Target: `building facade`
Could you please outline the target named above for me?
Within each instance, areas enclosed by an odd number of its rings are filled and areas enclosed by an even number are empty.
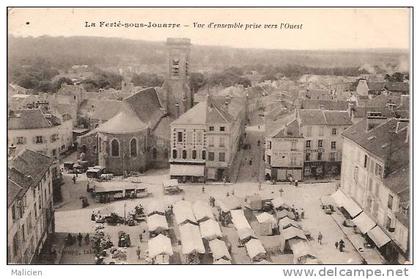
[[[67,151],[73,144],[73,135],[72,131],[73,127],[72,119],[69,117],[57,117],[49,113],[45,113],[39,109],[26,109],[22,110],[10,111],[8,117],[8,144],[15,147],[17,152],[26,148],[28,148],[54,158],[59,158],[60,153]]]
[[[317,109],[303,109],[297,111],[297,119],[301,131],[303,135],[304,145],[304,171],[303,173],[304,177],[322,178],[328,176],[335,176],[340,174],[342,150],[342,139],[341,135],[343,131],[353,124],[347,111],[332,111]]]
[[[266,137],[265,144],[265,176],[266,180],[284,181],[289,180],[303,180],[303,164],[304,140],[297,120],[295,119]]]
[[[205,100],[197,104],[187,112],[171,123],[171,146],[170,169],[170,176],[179,180],[192,182],[210,180],[220,181],[224,179],[228,180],[231,170],[231,166],[241,143],[245,118],[244,115],[244,108],[234,110],[238,113],[233,116],[229,113],[229,103],[226,102],[225,107],[208,96]]]
[[[54,234],[53,182],[53,178],[52,167],[54,166],[52,158],[30,150],[23,150],[14,157],[9,159],[8,178],[8,225],[7,229],[8,235],[8,263],[13,264],[28,264],[33,262],[42,249],[49,234]]]
[[[355,201],[374,222],[392,239],[391,243],[381,247],[381,251],[388,261],[404,263],[409,257],[409,211],[410,189],[410,169],[409,160],[410,156],[409,137],[409,124],[407,120],[389,119],[371,116],[349,128],[344,133],[341,185],[343,192]]]

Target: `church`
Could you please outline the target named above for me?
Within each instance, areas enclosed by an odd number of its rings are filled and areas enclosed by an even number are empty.
[[[167,75],[161,88],[149,88],[143,89],[124,99],[117,114],[88,133],[79,138],[79,156],[91,166],[98,165],[105,167],[109,172],[120,175],[132,172],[142,172],[148,169],[169,167],[168,161],[170,149],[170,123],[191,108],[193,104],[193,97],[189,85],[189,64],[191,44],[190,39],[184,38],[168,38],[166,43],[168,54],[168,62]]]

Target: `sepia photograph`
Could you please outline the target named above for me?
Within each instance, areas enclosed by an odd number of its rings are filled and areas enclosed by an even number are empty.
[[[7,7],[7,240],[7,265],[191,265],[413,265],[412,158],[412,7],[321,7],[315,8],[211,7]]]

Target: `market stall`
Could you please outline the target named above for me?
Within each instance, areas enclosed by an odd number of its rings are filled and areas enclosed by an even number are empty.
[[[154,214],[147,217],[147,225],[150,233],[160,233],[168,230],[169,229],[167,221],[165,216],[164,215]]]
[[[148,254],[151,259],[155,259],[154,263],[169,263],[169,256],[173,256],[173,251],[170,239],[167,237],[161,234],[160,234],[155,237],[148,240]]]
[[[318,258],[316,256],[309,245],[308,241],[303,240],[301,241],[292,242],[290,246],[291,249],[294,257],[294,263],[297,264],[303,264],[307,263],[308,260],[313,260]]]
[[[205,221],[209,219],[215,219],[213,214],[212,209],[209,204],[201,200],[198,200],[193,203],[192,207],[194,215],[197,221],[200,222]]]
[[[258,222],[258,229],[259,235],[272,235],[273,233],[273,228],[274,230],[277,226],[277,223],[275,218],[270,214],[266,212],[264,212],[256,216],[256,218]]]
[[[278,221],[280,231],[281,231],[290,227],[294,227],[298,229],[302,229],[301,225],[296,221],[291,219],[290,218],[286,216],[286,217],[279,220],[279,223]]]
[[[201,236],[200,231],[198,226],[190,223],[185,223],[179,227],[180,237],[181,242],[182,246],[182,254],[186,255],[195,254],[193,253],[204,254],[205,250]]]
[[[256,239],[250,239],[245,245],[247,252],[252,261],[259,261],[266,258],[266,251],[262,244],[260,240]]]
[[[245,228],[251,229],[251,227],[248,222],[246,218],[242,209],[238,209],[240,210],[231,210],[230,213],[232,218],[232,222],[236,230],[239,230]]]
[[[188,201],[183,200],[176,202],[173,206],[173,211],[175,218],[176,224],[179,225],[184,224],[187,222],[194,223],[192,224],[197,224],[197,221],[193,213],[191,203]]]
[[[285,209],[289,209],[290,207],[285,201],[282,197],[275,197],[271,202],[273,206],[274,209],[278,210]]]
[[[204,239],[209,240],[209,241],[214,239],[223,237],[220,227],[217,221],[210,219],[207,220],[203,222],[200,222],[199,227],[200,227],[201,237]]]
[[[209,242],[210,251],[211,251],[213,259],[214,264],[215,263],[219,260],[221,260],[221,259],[230,261],[231,260],[231,256],[226,246],[226,243],[223,241],[219,239],[214,239]]]
[[[307,239],[303,231],[293,226],[283,230],[280,235],[280,248],[282,252],[289,250],[291,250],[291,247],[295,241],[307,241]]]
[[[149,203],[145,205],[147,215],[149,216],[153,214],[157,214],[164,215],[165,213],[164,205],[163,205],[162,201],[156,199],[152,199],[154,200],[149,201]]]

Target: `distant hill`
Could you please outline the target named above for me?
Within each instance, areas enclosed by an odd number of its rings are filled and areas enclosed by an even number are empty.
[[[165,42],[155,42],[115,38],[93,37],[51,37],[47,36],[35,37],[20,37],[8,36],[9,69],[16,65],[33,65],[38,59],[43,59],[58,69],[65,69],[77,64],[85,64],[93,66],[113,67],[134,65],[153,66],[152,69],[165,69],[166,55]],[[204,70],[208,71],[217,70],[233,66],[256,65],[282,65],[293,64],[311,67],[359,67],[369,65],[375,65],[381,67],[399,69],[400,65],[408,65],[408,55],[407,51],[389,49],[369,50],[350,50],[328,51],[308,50],[310,51],[296,50],[243,49],[226,47],[197,45],[192,42],[191,65],[193,71]]]

